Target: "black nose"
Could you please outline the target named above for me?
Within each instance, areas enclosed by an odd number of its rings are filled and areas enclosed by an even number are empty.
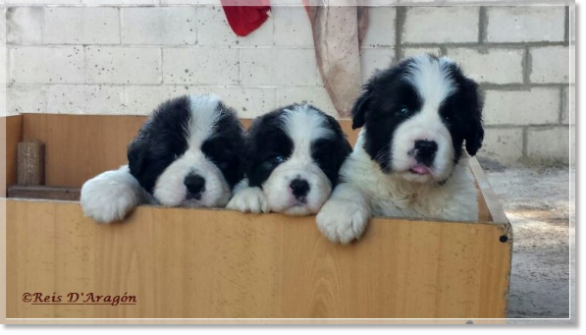
[[[310,187],[307,181],[302,179],[294,179],[290,184],[290,188],[292,189],[293,195],[297,198],[303,197],[306,196],[310,189]]]
[[[415,157],[423,163],[429,164],[434,158],[438,148],[436,141],[422,140],[416,140],[414,146],[417,152]]]
[[[205,179],[201,176],[197,174],[190,174],[184,178],[184,183],[189,193],[188,198],[194,198],[198,199],[201,198],[201,194],[205,189]]]

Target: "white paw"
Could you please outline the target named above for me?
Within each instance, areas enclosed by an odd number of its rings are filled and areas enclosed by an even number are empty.
[[[332,242],[346,244],[360,237],[363,233],[368,222],[370,215],[368,208],[363,207],[360,203],[347,200],[333,199],[333,198],[326,202],[316,217],[317,225],[320,232]]]
[[[126,175],[121,171],[117,170],[115,171],[109,171],[87,181],[82,187],[80,201],[84,214],[99,223],[109,223],[123,220],[129,212],[133,210],[141,201],[141,192],[140,185],[130,174]]]
[[[243,212],[259,213],[263,212],[265,213],[269,211],[268,204],[263,192],[259,187],[248,187],[238,191],[234,195],[230,201],[227,205],[226,208]]]

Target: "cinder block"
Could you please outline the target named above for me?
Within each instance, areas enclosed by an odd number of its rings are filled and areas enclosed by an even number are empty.
[[[447,51],[448,56],[459,64],[468,76],[477,81],[483,83],[503,84],[518,83],[523,83],[523,69],[524,49],[505,49],[491,48],[483,50],[479,49],[461,48],[454,48]]]
[[[238,49],[226,48],[204,47],[199,47],[195,48],[171,48],[163,49],[163,73],[164,83],[169,84],[221,85],[233,85],[238,83]]]
[[[229,106],[235,109],[240,117],[245,118],[252,118],[265,113],[275,108],[275,89],[269,88],[245,88],[237,86],[228,87],[206,86],[164,85],[166,86],[127,86],[125,90],[125,97],[124,102],[126,106],[126,114],[148,114],[161,103],[165,100],[171,98],[186,94],[216,94]]]
[[[266,113],[272,110],[276,107],[275,98],[275,88],[248,88],[238,86],[234,87],[190,87],[190,93],[194,92],[199,94],[208,93],[213,93],[219,95],[226,104],[234,108],[237,112],[239,117],[244,118],[253,118]]]
[[[156,107],[164,101],[173,97],[179,96],[187,93],[187,87],[182,85],[172,86],[138,86],[128,85],[124,87],[124,97],[123,102],[125,107],[123,111],[124,114],[137,115],[147,115],[153,111]]]
[[[6,31],[7,33],[6,25],[7,27],[6,20],[6,12],[4,8],[0,8],[1,12],[2,10],[2,15],[0,15],[0,44],[4,47],[0,49],[5,51],[6,39]]]
[[[362,78],[363,82],[367,81],[377,70],[382,70],[386,69],[390,67],[393,61],[395,52],[392,48],[378,48],[374,49],[365,49],[361,50],[361,64]]]
[[[479,30],[478,26],[479,22],[479,7],[408,7],[402,37],[403,43],[451,43],[478,42]]]
[[[530,81],[533,83],[568,83],[569,75],[569,47],[553,46],[551,47],[542,47],[530,49],[531,61]]]
[[[9,5],[22,5],[20,6],[29,5],[78,5],[82,3],[82,0],[5,0],[6,4]]]
[[[160,0],[161,4],[164,5],[219,5],[221,4],[221,0]]]
[[[196,27],[195,9],[188,7],[139,7],[133,8],[121,8],[122,31],[121,36],[122,44],[144,44],[167,45],[191,45],[196,43],[197,34]]]
[[[561,6],[540,6],[498,7],[494,7],[487,7],[488,22],[487,29],[487,42],[530,42],[547,41],[552,42],[564,40],[564,29],[565,9]]]
[[[514,163],[523,156],[523,128],[487,128],[485,131],[485,136],[482,145],[482,147],[477,154],[479,157],[497,161],[501,163]]]
[[[7,87],[6,104],[7,111],[10,113],[46,113],[47,101],[46,87],[39,85],[15,85],[13,86]]]
[[[119,86],[99,85],[50,85],[48,91],[48,100],[47,113],[84,114],[124,114],[123,99],[123,88]]]
[[[362,42],[361,46],[366,47],[391,46],[395,46],[395,33],[396,11],[395,7],[368,7],[368,27],[364,38]]]
[[[161,52],[159,48],[133,47],[100,47],[92,46],[86,48],[87,70],[87,83],[123,84],[136,83],[134,84],[161,83]]]
[[[569,13],[568,18],[569,24],[568,39],[570,43],[570,45],[575,45],[576,39],[576,31],[577,25],[576,23],[577,11],[575,7],[570,6],[568,11]]]
[[[158,5],[160,0],[0,0],[1,5],[4,1],[8,4],[13,5],[51,5],[55,6],[70,5],[88,5],[92,6],[101,5]],[[178,4],[181,2],[189,2],[189,0],[175,0]],[[207,1],[205,0],[199,0],[200,2]],[[192,0],[191,2],[198,1],[196,0]],[[207,0],[209,2],[214,0]]]
[[[120,29],[118,9],[109,7],[46,7],[45,11],[43,39],[45,44],[116,44],[120,42]]]
[[[84,54],[84,48],[77,46],[69,47],[19,47],[10,49],[10,77],[12,82],[17,83],[82,83],[85,81]]]
[[[558,89],[552,88],[533,88],[530,90],[518,90],[514,91],[498,90],[486,90],[485,97],[484,120],[487,125],[535,125],[552,124],[557,123],[558,119],[560,104],[560,94]]]
[[[6,13],[6,18],[7,42],[13,44],[27,45],[28,44],[42,44],[42,30],[44,7],[8,7]]]
[[[274,44],[280,46],[296,46],[313,47],[313,38],[311,26],[308,16],[304,7],[296,6],[289,7],[287,6],[274,6],[271,10],[274,21]]]
[[[571,85],[570,86],[562,89],[562,102],[561,121],[563,124],[567,124],[574,125],[575,123],[575,119],[577,111],[575,105],[575,94],[576,90],[575,86]]]
[[[430,48],[408,47],[402,49],[403,57],[403,59],[422,54],[433,54],[437,56],[441,56],[442,52],[440,48],[438,47]]]
[[[399,0],[363,0],[364,6],[374,6],[372,7],[380,6],[396,5],[399,1]],[[405,0],[401,0],[403,2],[405,2]],[[429,0],[424,0],[427,1],[431,1]]]
[[[303,49],[274,48],[270,49],[241,49],[241,84],[247,86],[285,86],[290,85],[309,86],[316,85],[318,76],[315,54],[313,49]]]
[[[196,8],[196,15],[198,42],[199,45],[228,45],[233,46],[237,45],[254,46],[264,46],[273,44],[273,22],[270,17],[257,29],[245,37],[239,37],[233,32],[228,23],[224,12],[221,6],[205,6]]]
[[[159,4],[159,0],[80,0],[86,5],[157,5]]]
[[[568,159],[570,149],[569,126],[560,126],[544,129],[528,129],[527,144],[527,156],[531,158],[554,159]]]
[[[325,88],[320,86],[316,87],[289,87],[277,89],[277,106],[283,106],[295,103],[300,103],[305,102],[313,105],[328,114],[335,116],[339,115],[338,114]]]

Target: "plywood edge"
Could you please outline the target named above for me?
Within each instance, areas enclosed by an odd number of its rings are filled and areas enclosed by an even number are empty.
[[[469,159],[469,164],[471,169],[478,184],[480,191],[482,195],[494,222],[502,224],[509,224],[509,221],[504,212],[497,197],[489,183],[487,178],[478,161],[475,156]]]
[[[500,238],[501,242],[510,244],[512,251],[513,233],[512,227],[497,197],[476,157],[469,158],[469,164],[474,176],[485,204],[495,224],[499,226],[502,234]],[[503,298],[506,304],[505,309],[505,313],[508,308],[508,299],[510,287],[510,280],[511,268],[509,267],[506,276],[507,283]],[[512,253],[511,251],[507,260],[508,264],[512,264]]]
[[[2,164],[0,173],[6,178],[2,178],[2,184],[0,184],[0,196],[4,197],[6,194],[7,188],[16,184],[17,178],[17,151],[18,143],[23,139],[23,116],[19,114],[0,117],[0,137],[5,145],[3,145],[1,150],[5,150],[4,152],[0,152],[0,156],[5,157],[5,166]]]

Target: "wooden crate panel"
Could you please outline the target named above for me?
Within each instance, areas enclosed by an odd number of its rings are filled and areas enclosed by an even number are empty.
[[[300,218],[277,215],[249,215],[221,210],[171,209],[153,207],[139,207],[124,224],[98,225],[83,216],[78,203],[7,200],[7,318],[63,318],[68,317],[141,318],[505,318],[512,243],[500,241],[502,234],[508,234],[508,224],[479,224],[373,219],[363,240],[348,246],[333,245],[318,233],[313,217]],[[137,305],[34,305],[21,301],[27,291],[66,295],[71,292],[93,293],[97,295],[133,295],[137,297]]]

